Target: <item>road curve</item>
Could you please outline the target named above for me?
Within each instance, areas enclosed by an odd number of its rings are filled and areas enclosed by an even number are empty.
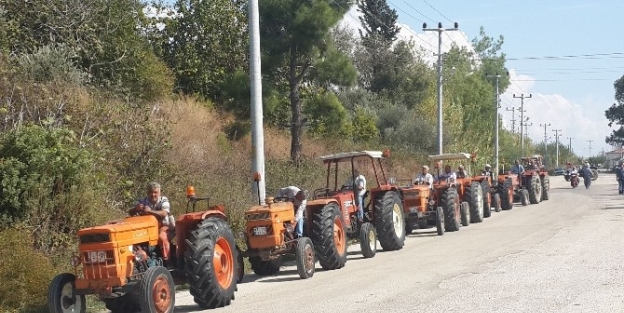
[[[191,296],[185,291],[177,292],[175,312],[364,312],[615,312],[624,312],[624,196],[617,195],[617,184],[613,175],[603,174],[587,190],[582,184],[574,191],[561,176],[551,178],[551,199],[536,205],[523,206],[515,205],[512,210],[495,213],[481,223],[463,227],[457,232],[437,236],[434,229],[409,235],[403,250],[392,252],[379,251],[373,259],[362,259],[358,246],[351,246],[349,259],[343,270],[323,271],[317,263],[317,272],[311,279],[300,280],[293,266],[283,267],[279,275],[261,278],[253,274],[247,274],[237,293],[232,305],[225,308],[203,311],[195,305]]]

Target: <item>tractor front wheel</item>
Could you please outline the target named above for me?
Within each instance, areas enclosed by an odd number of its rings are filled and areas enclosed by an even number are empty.
[[[110,313],[118,313],[137,312],[141,311],[139,305],[136,300],[131,293],[127,293],[122,296],[114,298],[107,298],[103,299],[106,308],[112,312]]]
[[[185,270],[190,288],[190,294],[194,297],[194,301],[203,309],[212,309],[229,305],[233,299],[237,286],[237,281],[239,274],[239,253],[236,248],[233,234],[226,221],[218,217],[210,217],[198,224],[196,228],[190,232],[186,240],[185,259]]]
[[[305,279],[310,278],[314,275],[315,271],[315,253],[312,241],[307,237],[300,237],[297,241],[296,253],[295,254],[296,258],[296,262],[298,273],[301,279]]]
[[[462,202],[460,206],[461,222],[462,226],[469,226],[471,221],[471,216],[470,207],[468,203],[466,202]]]
[[[375,214],[375,225],[380,244],[383,250],[388,251],[399,250],[403,248],[405,239],[405,221],[403,207],[401,199],[396,191],[388,191],[388,192],[376,194],[374,206]]]
[[[445,231],[445,224],[444,211],[442,207],[437,207],[436,212],[436,224],[437,234],[441,236],[442,235],[444,235]]]
[[[500,189],[500,194],[501,204],[502,210],[510,210],[513,208],[514,196],[514,190],[511,181],[507,178],[504,183],[502,185]]]
[[[376,232],[374,227],[371,223],[367,222],[362,224],[360,231],[360,244],[362,255],[366,258],[371,258],[375,256],[377,249],[377,237]]]
[[[548,176],[544,176],[544,177],[542,180],[542,201],[549,200],[549,193],[550,185],[549,178]]]
[[[492,207],[494,208],[495,212],[500,212],[502,208],[501,207],[501,198],[499,193],[494,193],[492,196]]]
[[[347,248],[346,233],[344,227],[343,217],[337,203],[330,203],[314,214],[313,218],[312,233],[311,238],[314,245],[316,256],[323,269],[328,270],[334,270],[344,267],[347,261]]]
[[[523,206],[527,206],[529,203],[530,199],[529,193],[526,189],[522,189],[520,192],[521,205]]]
[[[537,204],[541,201],[542,195],[542,187],[539,176],[532,176],[530,179],[528,187],[529,195],[529,199],[531,204]]]
[[[175,286],[170,272],[164,267],[158,266],[148,268],[144,274],[139,286],[139,301],[142,313],[168,313],[173,312],[175,304]]]
[[[268,276],[273,275],[279,272],[281,265],[281,257],[278,257],[275,259],[267,261],[263,261],[259,256],[249,257],[249,261],[251,265],[252,269],[256,275],[261,276]]]
[[[74,285],[76,278],[74,274],[64,273],[54,277],[49,286],[47,299],[49,312],[54,313],[85,313],[86,309],[86,301],[84,295],[74,295],[75,286]]]
[[[490,189],[487,178],[486,180],[485,178],[481,183],[481,187],[483,196],[483,218],[487,218],[491,217],[492,199],[492,194],[490,193]]]

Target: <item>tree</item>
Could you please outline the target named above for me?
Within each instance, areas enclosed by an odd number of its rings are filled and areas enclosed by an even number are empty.
[[[162,37],[163,51],[163,56],[169,66],[174,69],[177,83],[177,89],[188,94],[199,94],[206,98],[215,99],[221,96],[220,92],[221,86],[231,73],[241,70],[246,71],[248,63],[248,30],[246,6],[239,0],[213,0],[209,1],[195,0],[177,0],[174,7],[179,17],[166,19],[168,24]]]
[[[298,164],[302,154],[303,116],[303,109],[300,90],[303,83],[311,80],[309,73],[312,66],[317,62],[323,61],[327,65],[334,63],[326,60],[337,55],[330,53],[332,47],[329,34],[330,29],[338,23],[347,11],[351,4],[351,0],[311,0],[307,1],[295,0],[261,0],[259,4],[260,12],[260,20],[261,46],[263,54],[262,62],[267,72],[278,80],[282,77],[287,77],[291,115],[291,159]],[[344,62],[337,62],[337,66],[343,67]]]
[[[363,14],[359,18],[365,31],[359,30],[362,39],[370,39],[374,38],[379,39],[387,43],[391,43],[395,41],[400,30],[400,27],[396,24],[398,17],[396,10],[390,8],[388,5],[386,0],[360,0],[357,4],[359,11]]]
[[[609,121],[608,125],[610,128],[613,124],[620,125],[619,129],[613,131],[605,140],[606,143],[614,145],[620,145],[624,144],[624,75],[614,82],[615,96],[616,103],[612,104],[610,108],[605,111],[605,116]]]

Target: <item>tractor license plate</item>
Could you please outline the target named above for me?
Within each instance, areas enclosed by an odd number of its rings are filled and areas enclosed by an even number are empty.
[[[266,235],[267,233],[267,228],[265,227],[254,227],[253,230],[253,232],[255,236],[259,236]]]

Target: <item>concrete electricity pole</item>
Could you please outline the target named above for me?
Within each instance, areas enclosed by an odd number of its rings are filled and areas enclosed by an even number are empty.
[[[251,95],[252,149],[253,153],[252,166],[252,170],[254,174],[259,173],[260,179],[258,183],[252,182],[252,189],[259,198],[259,203],[265,204],[266,187],[265,180],[264,142],[263,129],[263,116],[262,93],[260,41],[259,26],[259,11],[258,0],[250,0],[248,9],[249,19],[250,53],[250,77]]]
[[[516,107],[514,107],[512,106],[510,110],[510,108],[506,108],[506,111],[511,111],[512,113],[512,120],[511,118],[512,126],[512,134],[516,135],[515,134],[515,121],[516,123],[515,115]]]
[[[499,115],[498,110],[500,107],[499,81],[499,79],[503,76],[499,74],[491,75],[485,75],[489,78],[495,78],[496,84],[495,107],[495,136],[494,138],[495,154],[494,158],[495,162],[495,173],[498,173],[500,169],[499,166]]]
[[[443,65],[441,48],[442,44],[442,33],[446,31],[454,31],[458,30],[458,24],[456,21],[453,28],[444,29],[441,22],[438,23],[438,28],[427,29],[427,24],[423,22],[423,31],[434,31],[438,32],[438,49],[437,58],[438,56],[437,65],[437,89],[438,111],[438,154],[443,154],[443,116],[442,103],[443,105],[442,96],[442,71]]]
[[[556,146],[556,167],[559,167],[559,138],[561,135],[562,130],[560,129],[554,129],[553,132],[555,132]]]
[[[544,127],[544,165],[547,166],[548,157],[547,152],[547,138],[548,140],[547,133],[547,127],[552,125],[550,124],[550,122],[549,124],[540,124],[540,127]]]
[[[523,93],[519,96],[515,96],[517,95],[513,94],[513,98],[520,98],[521,100],[520,112],[521,114],[520,120],[521,120],[520,124],[521,138],[521,155],[524,156],[524,136],[523,127],[522,129],[523,124],[524,124],[526,128],[526,123],[524,120],[524,99],[527,98],[527,99],[532,98],[532,94],[527,95],[526,97]]]
[[[589,152],[589,157],[593,156],[591,154],[591,149],[592,151],[591,142],[592,144],[593,140],[587,140],[589,144],[589,148],[588,146]]]
[[[572,152],[572,145],[571,145],[573,137],[567,137],[567,138],[569,141],[568,149],[571,154]]]

